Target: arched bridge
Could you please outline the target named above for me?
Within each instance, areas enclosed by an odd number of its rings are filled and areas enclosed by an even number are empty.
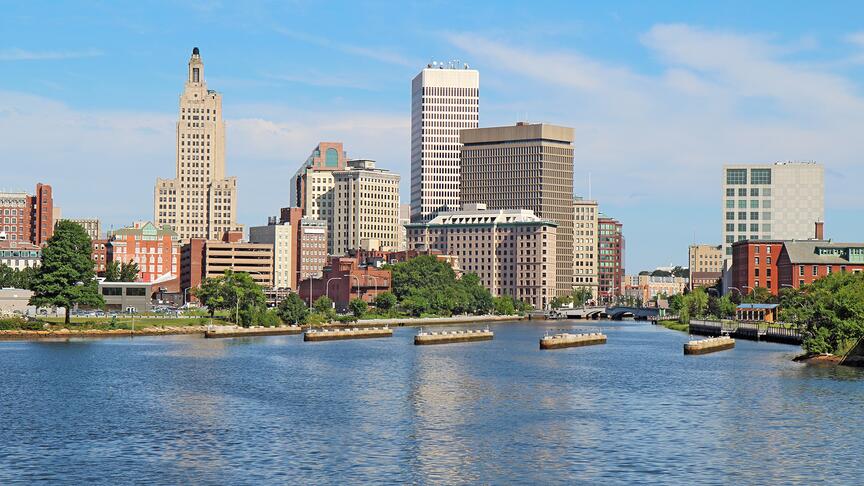
[[[614,307],[608,307],[605,311],[605,317],[615,320],[620,320],[626,317],[631,317],[637,320],[646,320],[658,317],[659,315],[659,309],[655,308],[643,308],[637,307],[618,306]]]
[[[639,320],[645,320],[657,318],[659,314],[659,310],[655,308],[645,308],[621,306],[607,307],[594,306],[570,309],[566,308],[557,309],[550,312],[549,316],[553,318],[578,319],[594,319],[607,318],[615,320],[620,320],[626,317],[630,317]]]

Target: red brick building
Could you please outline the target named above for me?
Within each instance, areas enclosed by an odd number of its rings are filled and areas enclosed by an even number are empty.
[[[360,298],[370,304],[377,295],[391,289],[391,274],[389,270],[384,270],[371,266],[359,266],[359,258],[345,257],[332,257],[330,265],[324,268],[322,278],[307,279],[300,282],[298,290],[299,296],[306,302],[313,302],[322,296],[327,296],[334,301],[337,309],[342,310],[346,309],[351,299]]]
[[[108,261],[115,261],[120,264],[131,262],[137,263],[139,267],[138,281],[147,283],[164,280],[169,276],[178,276],[180,268],[180,238],[169,226],[158,228],[149,222],[137,222],[132,226],[115,231],[110,236],[110,244],[108,250]]]
[[[317,277],[321,275],[328,259],[328,238],[327,225],[325,221],[304,217],[302,208],[296,207],[281,208],[279,222],[281,224],[290,223],[292,233],[293,251],[291,266],[293,273],[290,287],[297,290],[299,281],[313,277]]]
[[[110,261],[109,258],[109,250],[110,244],[108,239],[93,239],[91,242],[91,257],[94,263],[94,270],[98,276],[104,276],[105,271],[107,270],[107,266]]]
[[[598,219],[598,226],[599,230],[598,241],[598,294],[601,299],[608,300],[625,293],[623,287],[625,271],[624,265],[625,241],[623,234],[623,224],[612,218],[601,215]]]
[[[864,271],[864,243],[838,243],[812,240],[814,241],[789,241],[785,243],[778,259],[779,283],[781,288],[786,287],[798,288],[811,283],[834,272],[852,272],[856,273]]]
[[[53,215],[54,211],[52,189],[50,185],[38,183],[34,194],[20,193],[0,193],[0,240],[28,242],[41,247],[53,235],[54,225]]]
[[[779,288],[778,259],[784,244],[783,240],[745,240],[732,243],[732,255],[731,280],[728,286],[730,290],[735,289],[743,295],[752,292],[754,288],[761,287],[768,289],[773,295],[777,295]]]
[[[186,302],[196,300],[193,293],[194,289],[200,286],[204,279],[219,277],[228,269],[238,272],[248,273],[253,280],[267,290],[273,286],[273,245],[235,241],[232,234],[226,233],[222,240],[206,240],[202,238],[193,238],[186,244],[182,246],[180,257],[180,268],[179,291],[185,293]]]

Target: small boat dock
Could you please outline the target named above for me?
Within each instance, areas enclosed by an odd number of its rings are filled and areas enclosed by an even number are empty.
[[[721,336],[698,340],[691,340],[684,344],[684,355],[696,355],[705,354],[735,348],[735,340],[728,336]]]
[[[305,341],[322,341],[337,340],[360,339],[392,337],[394,331],[386,326],[384,327],[345,328],[337,329],[311,329],[306,331],[303,335]]]
[[[554,349],[595,345],[604,344],[607,342],[607,336],[599,332],[591,332],[589,333],[562,333],[551,335],[547,335],[539,339],[539,346],[541,350],[548,349]]]
[[[205,338],[225,338],[246,337],[263,336],[286,335],[291,335],[300,334],[303,329],[299,326],[256,327],[245,328],[236,326],[221,326],[217,327],[211,327],[205,330],[204,335]]]
[[[494,332],[488,329],[450,331],[430,332],[425,332],[421,329],[414,339],[414,345],[420,345],[443,344],[467,342],[492,340],[494,337]]]

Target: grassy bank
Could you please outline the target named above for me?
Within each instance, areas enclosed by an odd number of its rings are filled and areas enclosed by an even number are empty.
[[[676,320],[659,320],[658,324],[668,329],[684,332],[689,332],[689,325],[682,323]]]
[[[211,323],[211,319],[202,317],[188,318],[137,318],[125,317],[113,319],[109,317],[80,317],[72,318],[69,324],[65,324],[63,318],[44,317],[39,319],[27,320],[14,318],[0,320],[0,330],[27,330],[31,331],[42,330],[54,331],[64,329],[83,331],[88,330],[125,330],[149,328],[182,327],[194,327],[207,325]],[[213,318],[212,325],[224,325],[230,323],[218,318]]]

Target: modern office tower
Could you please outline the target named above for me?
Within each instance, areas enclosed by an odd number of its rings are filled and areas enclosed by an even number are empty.
[[[407,232],[405,225],[410,223],[410,204],[400,203],[399,208],[399,230],[396,248],[397,251],[403,251],[407,250]]]
[[[457,211],[460,207],[460,129],[479,127],[479,72],[455,61],[450,63],[431,63],[412,80],[411,134],[411,222],[427,222],[443,211]]]
[[[777,240],[810,239],[813,234],[814,223],[824,221],[824,167],[813,162],[781,162],[772,164],[750,165],[725,165],[723,169],[723,249],[726,261],[732,258],[732,243],[744,240]]]
[[[364,159],[348,160],[341,142],[321,142],[291,179],[291,202],[302,210],[303,217],[327,222],[328,254],[333,255],[344,255],[348,251],[360,248],[394,250],[398,242],[399,186],[400,175],[383,169],[376,169],[374,161]]]
[[[334,172],[335,185],[334,208],[334,233],[330,233],[330,239],[333,243],[333,255],[345,255],[350,250],[358,249],[391,251],[397,249],[400,230],[399,221],[399,191],[400,175],[389,171],[375,168],[375,162],[371,160],[350,160],[348,170]]]
[[[180,98],[180,110],[177,125],[176,179],[157,179],[154,194],[154,217],[156,226],[170,225],[185,242],[193,238],[220,239],[227,231],[242,231],[242,227],[237,224],[237,178],[225,176],[225,131],[222,115],[222,95],[207,88],[204,75],[204,66],[197,46],[193,51],[188,66],[188,72],[184,90]]]
[[[101,223],[99,219],[95,218],[64,218],[64,220],[70,221],[80,225],[87,233],[91,240],[95,240],[101,238]]]
[[[291,286],[295,272],[296,251],[295,247],[296,233],[289,222],[278,224],[273,216],[268,221],[268,225],[249,228],[249,243],[271,244],[273,248],[273,287],[279,289],[297,288]]]
[[[616,297],[624,294],[622,286],[625,269],[624,264],[625,241],[623,234],[623,225],[618,221],[601,214],[598,220],[599,233],[598,250],[599,298],[608,302]]]
[[[596,299],[598,295],[598,281],[597,270],[598,218],[599,214],[597,202],[576,197],[573,201],[573,288],[586,288],[590,290],[592,298]]]
[[[485,204],[467,204],[462,211],[440,213],[429,223],[412,223],[407,225],[409,248],[419,250],[438,250],[444,254],[458,257],[459,264],[463,272],[477,274],[481,282],[494,296],[509,295],[530,304],[536,309],[546,309],[556,293],[556,242],[557,226],[554,222],[537,217],[531,210],[487,210]]]
[[[120,264],[133,262],[139,266],[138,281],[143,282],[153,282],[168,277],[174,278],[179,276],[180,252],[180,238],[169,226],[158,228],[150,222],[136,222],[131,226],[114,231],[108,235],[107,256],[108,261]]]
[[[573,287],[573,150],[574,130],[570,128],[546,124],[518,123],[512,126],[470,129],[461,131],[461,200],[463,204],[484,203],[491,209],[530,209],[540,218],[553,221],[557,224],[557,296],[569,295]]]
[[[34,195],[23,192],[6,192],[0,193],[0,241],[29,242],[34,245],[41,246],[47,242],[53,235],[54,225],[54,212],[52,187],[47,184],[37,183]]]

